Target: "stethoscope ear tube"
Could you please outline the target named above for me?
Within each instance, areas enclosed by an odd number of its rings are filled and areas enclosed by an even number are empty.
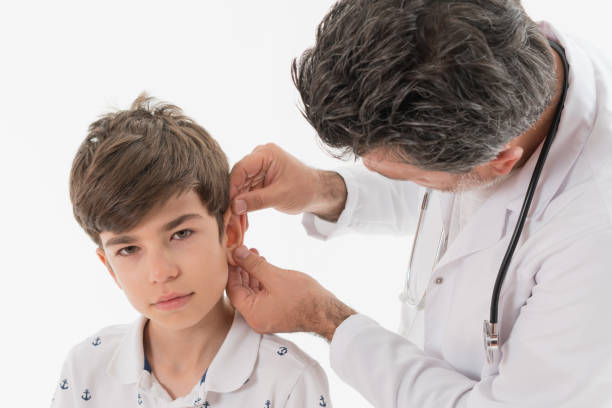
[[[566,58],[564,50],[560,45],[549,39],[549,44],[559,55],[563,64],[564,76],[560,99],[556,109],[554,118],[544,143],[530,181],[526,195],[511,240],[499,269],[492,294],[490,310],[490,320],[484,322],[484,332],[485,348],[487,352],[487,358],[491,363],[493,352],[499,345],[498,305],[502,285],[506,274],[510,264],[528,214],[529,210],[537,185],[539,178],[547,156],[557,131],[563,109],[568,86],[568,81],[569,65]]]

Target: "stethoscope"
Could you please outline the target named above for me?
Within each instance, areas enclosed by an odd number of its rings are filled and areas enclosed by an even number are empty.
[[[497,275],[492,295],[489,320],[484,321],[483,331],[485,354],[489,363],[493,362],[494,351],[498,349],[500,337],[499,336],[498,307],[501,288],[526,220],[538,181],[547,156],[557,131],[563,109],[568,86],[568,79],[569,65],[563,48],[549,39],[549,44],[559,55],[563,64],[564,76],[560,99],[555,112],[554,118],[543,145],[530,181],[514,231]],[[409,262],[409,275],[408,288],[413,287],[413,266],[415,251],[424,222],[425,215],[432,190],[428,188],[424,193]],[[443,230],[440,241],[436,252],[434,266],[439,259],[443,246],[446,246],[446,234]],[[413,303],[417,303],[413,296],[407,296]]]

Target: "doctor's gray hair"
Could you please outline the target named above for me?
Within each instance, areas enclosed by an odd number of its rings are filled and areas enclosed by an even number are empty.
[[[506,143],[532,126],[550,103],[555,90],[554,59],[546,40],[517,0],[342,0],[336,3],[318,26],[315,45],[292,62],[292,76],[303,102],[302,112],[335,157],[360,156],[378,148],[386,148],[403,160],[425,170],[463,173],[496,157]]]

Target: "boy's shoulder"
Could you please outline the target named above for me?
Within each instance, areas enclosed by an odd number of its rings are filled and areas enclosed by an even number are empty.
[[[69,358],[74,358],[98,355],[103,354],[113,353],[121,343],[130,330],[133,325],[138,323],[134,323],[130,324],[118,324],[105,327],[88,336],[78,343],[73,346],[68,355]]]
[[[262,354],[269,357],[274,361],[276,361],[287,369],[290,369],[300,371],[314,364],[318,364],[315,360],[294,343],[287,339],[274,334],[263,334],[260,345],[260,355]]]
[[[143,319],[139,318],[136,322],[130,324],[114,325],[106,327],[94,333],[72,347],[65,360],[62,368],[59,381],[54,394],[53,403],[54,407],[74,406],[75,403],[87,402],[89,406],[119,406],[127,398],[130,390],[122,388],[120,381],[114,381],[111,377],[118,379],[131,374],[120,362],[124,359],[119,355],[122,348],[124,349],[128,346],[125,342],[143,326]]]
[[[269,372],[284,373],[280,377],[286,379],[294,375],[298,376],[307,368],[314,365],[319,365],[316,361],[294,343],[289,340],[274,334],[260,334],[255,332],[237,311],[233,323],[222,349],[231,349],[235,351],[241,348],[242,354],[239,358],[243,362],[250,360],[258,367]],[[220,351],[220,359],[232,359],[236,357]]]
[[[258,396],[266,400],[282,402],[288,407],[318,406],[321,401],[328,401],[329,395],[327,376],[319,363],[297,346],[294,342],[274,334],[259,334],[251,328],[237,311],[234,323],[227,338],[209,371],[211,383],[208,384],[214,389],[234,389],[236,393],[251,397]],[[218,382],[223,383],[220,387]]]
[[[105,327],[88,336],[84,339],[72,347],[68,354],[64,364],[64,370],[68,369],[72,374],[77,374],[86,378],[91,378],[104,375],[125,341],[127,337],[133,335],[132,331],[137,331],[142,329],[144,322],[144,317],[139,317],[135,322],[128,324],[118,324]]]

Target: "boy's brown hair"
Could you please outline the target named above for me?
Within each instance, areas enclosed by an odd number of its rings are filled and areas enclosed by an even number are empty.
[[[130,109],[106,114],[89,126],[89,133],[79,148],[73,162],[70,178],[70,195],[76,220],[98,246],[103,247],[99,235],[103,231],[118,233],[134,228],[150,210],[163,204],[174,195],[193,190],[197,193],[210,215],[216,217],[221,238],[224,228],[223,215],[229,204],[229,167],[227,159],[217,142],[200,126],[187,116],[176,106],[156,101],[142,93],[133,103]]]

